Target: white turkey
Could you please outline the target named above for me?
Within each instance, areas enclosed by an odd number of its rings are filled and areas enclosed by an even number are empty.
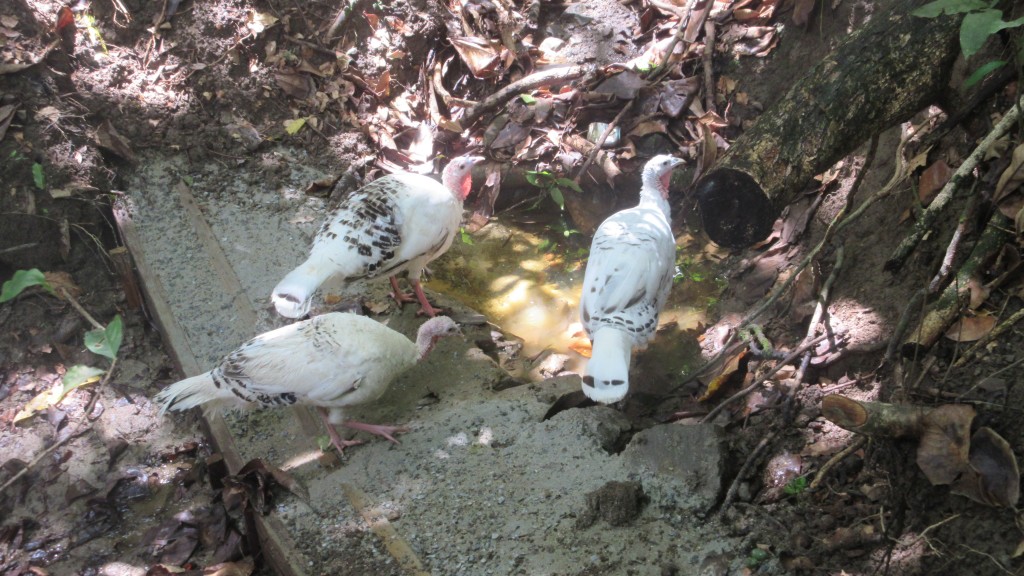
[[[327,279],[336,277],[345,283],[389,275],[394,297],[399,304],[415,300],[398,288],[397,275],[405,272],[424,313],[434,317],[437,312],[426,298],[420,283],[420,276],[426,265],[447,251],[461,223],[463,203],[471,188],[471,168],[483,157],[463,156],[452,159],[442,172],[441,183],[428,176],[409,173],[386,175],[351,193],[322,225],[313,240],[309,257],[280,281],[272,291],[272,300],[279,315],[290,318],[298,318],[308,313],[313,294]]]
[[[657,328],[658,317],[669,293],[675,269],[675,240],[671,229],[668,187],[673,168],[683,161],[668,155],[659,155],[649,160],[643,169],[639,205],[611,215],[599,226],[592,241],[581,294],[580,313],[582,324],[592,342],[592,354],[585,371],[582,388],[586,396],[600,403],[614,403],[625,397],[629,384],[628,374],[632,349],[644,349]]]
[[[162,416],[167,410],[178,411],[202,405],[208,410],[282,406],[296,404],[315,405],[324,420],[333,445],[342,453],[345,448],[362,442],[342,439],[334,426],[340,425],[378,435],[397,443],[392,434],[407,431],[400,427],[376,425],[344,420],[342,408],[375,400],[383,394],[393,379],[427,356],[440,338],[460,334],[458,326],[448,317],[438,316],[428,320],[419,328],[415,344],[400,333],[370,318],[348,313],[332,312],[266,332],[250,340],[228,355],[211,371],[174,383],[154,397]]]

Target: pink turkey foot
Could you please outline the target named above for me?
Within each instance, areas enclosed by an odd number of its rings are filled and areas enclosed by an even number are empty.
[[[338,451],[340,455],[344,456],[344,448],[362,444],[364,443],[364,441],[358,440],[348,440],[342,439],[333,424],[329,422],[328,414],[326,410],[322,408],[318,410],[325,424],[332,444]]]
[[[394,299],[400,308],[406,303],[416,302],[417,301],[416,297],[412,294],[402,291],[399,286],[397,278],[392,275],[389,279],[392,287],[392,291],[390,297]]]
[[[368,432],[372,434],[382,436],[396,445],[400,442],[391,435],[410,431],[407,427],[401,426],[376,425],[353,421],[346,421],[342,424],[346,427],[357,430]]]
[[[410,282],[420,303],[421,307],[416,316],[425,315],[432,318],[445,311],[442,309],[433,307],[427,298],[418,279],[410,280]]]

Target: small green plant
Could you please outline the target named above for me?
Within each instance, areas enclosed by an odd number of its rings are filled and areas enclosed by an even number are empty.
[[[89,366],[76,365],[67,369],[62,379],[50,389],[36,395],[14,416],[13,422],[17,422],[58,403],[69,393],[81,386],[99,381],[105,370]],[[110,359],[113,368],[123,337],[123,321],[119,314],[104,328],[86,314],[84,315],[98,327],[84,334],[84,345],[92,352]],[[43,272],[37,269],[17,270],[10,280],[5,281],[0,292],[0,303],[5,303],[15,298],[25,290],[34,286],[39,286],[56,296],[54,289],[48,282]],[[63,297],[70,300],[71,296],[64,290]]]
[[[97,26],[96,19],[90,14],[85,13],[80,16],[79,21],[86,29],[92,44],[99,44],[104,54],[108,54],[107,47],[100,31]]]
[[[331,448],[332,444],[330,437],[327,435],[318,435],[316,439],[317,444],[321,452],[326,452]]]
[[[123,338],[123,323],[120,315],[116,315],[114,319],[103,329],[98,328],[87,332],[84,337],[84,343],[87,349],[94,353],[108,358],[112,360],[115,359]]]
[[[697,262],[693,256],[687,255],[677,258],[676,270],[672,280],[676,283],[686,280],[694,282],[703,282],[706,278],[705,273],[697,269]]]
[[[960,26],[960,45],[964,57],[969,58],[980,50],[989,37],[1004,29],[1024,26],[1024,17],[1009,21],[1003,20],[1003,12],[995,7],[999,0],[936,0],[910,12],[915,16],[927,18],[935,18],[942,14],[965,14]],[[965,87],[971,87],[992,72],[1007,64],[1005,60],[993,60],[979,67],[965,82]],[[1020,45],[1017,56],[1024,56],[1024,45]]]
[[[36,187],[41,190],[45,190],[45,176],[43,166],[39,163],[33,163],[32,168],[33,180]]]
[[[460,235],[460,239],[463,244],[470,245],[474,245],[474,242],[470,233],[466,231],[465,227],[461,227],[459,233]]]
[[[568,188],[582,194],[582,191],[577,183],[570,179],[556,176],[547,170],[541,171],[526,171],[525,176],[528,182],[532,185],[546,190],[553,201],[559,206],[560,210],[564,210],[564,196],[561,188]]]
[[[804,492],[808,486],[808,481],[806,476],[799,476],[789,481],[783,488],[784,493],[791,496],[795,496]]]
[[[771,555],[769,551],[759,547],[755,547],[749,554],[746,560],[747,567],[752,568],[757,567],[765,561],[769,559]]]
[[[0,303],[6,302],[16,297],[26,289],[35,286],[41,286],[48,291],[53,293],[53,289],[47,282],[44,274],[39,269],[32,269],[28,270],[19,270],[15,272],[12,278],[4,283],[0,292]]]

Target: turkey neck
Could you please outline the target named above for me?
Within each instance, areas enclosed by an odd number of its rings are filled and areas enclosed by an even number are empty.
[[[642,184],[640,192],[640,198],[638,206],[643,207],[653,207],[659,209],[664,215],[666,220],[670,220],[670,206],[668,200],[668,183],[659,175],[645,172],[642,176]]]
[[[460,176],[456,174],[452,174],[445,170],[442,175],[442,184],[462,203],[470,192],[472,184],[471,174],[469,173]]]
[[[416,343],[417,351],[416,361],[418,362],[425,358],[433,349],[440,337],[438,335],[423,333],[425,334],[418,334]]]

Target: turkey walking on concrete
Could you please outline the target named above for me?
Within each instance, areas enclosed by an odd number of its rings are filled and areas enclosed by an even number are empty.
[[[280,406],[303,404],[315,406],[323,417],[333,444],[340,451],[361,441],[342,440],[334,425],[340,425],[372,433],[397,443],[392,434],[406,430],[400,427],[375,425],[343,420],[343,407],[372,401],[380,397],[395,378],[427,356],[440,338],[461,333],[458,327],[449,317],[438,316],[427,321],[419,328],[415,344],[400,333],[370,318],[349,313],[333,312],[282,327],[255,337],[228,355],[213,370],[172,384],[154,397],[162,416],[167,410],[178,411],[202,405],[208,410]]]
[[[628,374],[632,349],[644,349],[657,328],[658,317],[669,293],[675,269],[675,240],[671,229],[668,185],[673,168],[683,161],[668,155],[659,155],[648,161],[643,170],[639,204],[635,207],[617,212],[606,219],[598,228],[592,241],[582,289],[580,308],[581,321],[592,343],[592,354],[583,377],[583,392],[594,401],[606,404],[616,402],[625,397],[629,384]]]
[[[420,276],[426,265],[447,251],[461,223],[463,203],[471,188],[471,168],[483,157],[463,156],[452,159],[442,173],[441,183],[425,175],[406,173],[384,176],[353,192],[322,225],[312,243],[309,258],[280,281],[272,291],[272,300],[279,315],[297,319],[308,313],[313,293],[328,279],[337,277],[345,283],[388,275],[398,304],[415,300],[398,288],[397,275],[405,272],[424,313],[434,317],[437,312],[426,297],[420,284]]]

